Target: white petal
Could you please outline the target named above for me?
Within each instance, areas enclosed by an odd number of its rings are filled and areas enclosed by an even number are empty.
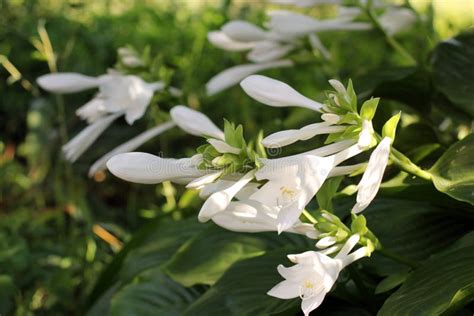
[[[136,76],[127,76],[128,81],[129,79],[128,93],[130,97],[130,102],[125,110],[126,111],[125,116],[126,120],[129,125],[132,125],[134,121],[142,117],[144,114],[153,96],[156,87],[145,82],[140,78]]]
[[[252,98],[264,104],[277,107],[296,106],[307,108],[319,112],[323,105],[304,96],[285,83],[271,78],[259,75],[253,75],[244,79],[240,84],[244,91]]]
[[[221,31],[212,31],[207,34],[208,41],[213,45],[224,50],[233,51],[245,51],[253,48],[256,45],[252,42],[240,42],[232,39],[223,32]]]
[[[323,238],[322,238],[316,243],[316,247],[320,249],[324,249],[335,244],[337,241],[336,237],[328,236]]]
[[[342,140],[344,141],[335,142],[335,143],[323,146],[307,152],[303,153],[305,155],[313,155],[322,157],[331,155],[347,149],[356,142],[352,140]]]
[[[326,292],[321,292],[321,293],[310,298],[301,301],[301,308],[305,316],[309,316],[310,312],[314,310],[320,306],[324,299],[326,294]]]
[[[134,150],[152,138],[157,136],[175,126],[174,122],[166,122],[155,127],[140,134],[110,151],[99,159],[90,167],[88,175],[92,177],[96,172],[101,171],[106,169],[106,164],[109,159],[116,155],[123,153],[130,152]]]
[[[90,124],[94,122],[99,118],[102,117],[107,114],[107,113],[103,99],[99,97],[96,97],[91,100],[76,110],[76,115],[78,116],[83,120],[85,120]]]
[[[188,179],[203,176],[205,172],[198,169],[192,162],[192,158],[176,159],[167,159],[145,153],[136,152],[119,154],[113,157],[107,162],[107,167],[112,174],[124,180],[137,183],[150,184],[160,183],[164,181],[179,181],[183,179]]]
[[[198,215],[198,219],[201,223],[209,220],[216,214],[226,209],[234,196],[254,178],[255,171],[251,170],[240,179],[231,186],[221,191],[215,193],[210,196],[203,205]]]
[[[415,13],[411,10],[407,8],[388,8],[385,13],[378,18],[379,21],[383,28],[389,35],[393,35],[409,28],[416,22],[416,17]]]
[[[283,34],[294,36],[298,36],[312,33],[318,31],[322,23],[322,22],[314,18],[301,14],[283,10],[269,12],[270,20],[268,23],[268,27],[273,31]]]
[[[223,71],[212,78],[209,81],[206,85],[206,90],[208,95],[213,95],[230,87],[238,83],[246,77],[253,74],[266,70],[276,68],[289,67],[293,66],[293,62],[290,60],[279,60],[270,62],[258,64],[248,64],[236,66],[230,68]]]
[[[358,213],[364,210],[371,202],[375,197],[379,189],[383,176],[386,167],[388,162],[390,151],[390,138],[385,137],[371,154],[367,168],[363,175],[358,187],[357,202],[351,212]]]
[[[292,44],[288,44],[282,45],[280,43],[273,41],[263,41],[261,42],[257,42],[251,51],[247,55],[247,59],[253,62],[258,63],[266,62],[282,58],[286,55],[292,50],[296,47]]]
[[[340,132],[345,130],[345,126],[330,126],[325,122],[323,123],[317,123],[309,125],[298,130],[288,130],[277,132],[266,137],[262,141],[262,145],[268,148],[282,147],[293,143],[300,140],[307,140],[317,135],[335,133]]]
[[[221,191],[233,185],[235,181],[219,179],[216,182],[205,185],[202,189],[201,187],[199,195],[203,200],[207,198],[214,193]],[[258,189],[259,185],[258,183],[253,183],[249,183],[237,193],[235,197],[239,200],[245,200]]]
[[[207,141],[220,153],[230,153],[238,155],[242,150],[238,148],[232,146],[223,141],[215,139],[208,139]]]
[[[185,106],[179,105],[174,107],[170,110],[170,114],[175,123],[182,129],[189,134],[197,136],[212,137],[217,139],[224,140],[224,133],[205,115],[197,111]]]
[[[81,74],[75,73],[52,73],[46,75],[40,76],[37,80],[38,85],[42,88],[48,91],[56,93],[73,93],[92,88],[99,86],[99,79],[94,77],[86,76]]]
[[[279,283],[266,293],[269,295],[277,298],[284,299],[290,299],[294,298],[299,297],[299,292],[300,284],[296,282],[292,282],[286,280]]]
[[[194,189],[199,188],[210,183],[212,183],[217,179],[223,174],[223,171],[219,171],[217,172],[211,173],[195,179],[189,183],[186,187],[186,188],[190,189]]]
[[[341,117],[338,115],[331,113],[325,113],[321,115],[321,119],[326,122],[330,124],[336,124],[340,121]]]
[[[357,171],[365,169],[367,165],[366,163],[360,163],[358,164],[352,165],[340,166],[333,168],[329,175],[329,177],[333,177],[345,175],[349,175]]]
[[[263,40],[266,38],[266,32],[259,27],[253,24],[246,21],[236,20],[229,22],[222,26],[221,30],[225,34],[230,38],[237,41],[246,42],[251,42]]]
[[[336,256],[335,259],[344,259],[357,244],[358,243],[360,239],[360,235],[358,234],[354,234],[349,237],[349,238]]]
[[[76,161],[92,144],[105,130],[115,119],[122,115],[122,113],[117,113],[97,119],[94,123],[90,124],[77,135],[66,144],[62,148],[65,155],[66,159],[72,162]]]
[[[311,46],[313,49],[319,51],[323,56],[325,58],[329,60],[331,57],[331,55],[329,51],[320,40],[318,36],[314,33],[308,36],[309,42]]]

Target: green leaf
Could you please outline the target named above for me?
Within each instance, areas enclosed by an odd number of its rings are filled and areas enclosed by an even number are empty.
[[[363,103],[363,104],[360,111],[360,116],[364,119],[370,121],[372,120],[376,112],[378,104],[380,100],[380,98],[371,98]]]
[[[401,112],[398,113],[390,118],[384,125],[382,129],[382,137],[388,137],[392,139],[392,142],[395,138],[396,130],[401,114]]]
[[[433,182],[437,189],[458,200],[467,202],[474,205],[474,134],[471,134],[453,145],[444,153],[430,170],[433,177]]]
[[[208,291],[192,304],[184,313],[185,316],[229,315],[242,316],[267,315],[283,312],[294,307],[299,303],[299,299],[291,300],[282,300],[266,295],[269,290],[283,279],[279,274],[276,269],[279,264],[289,265],[289,261],[285,258],[287,254],[303,252],[306,248],[287,248],[274,251],[258,257],[241,261],[235,264],[230,268],[226,272]]]
[[[368,232],[367,223],[367,222],[364,216],[363,215],[359,215],[359,216],[354,215],[353,218],[351,225],[351,230],[353,233],[357,233],[362,236],[363,236]]]
[[[471,31],[440,43],[435,49],[432,56],[433,74],[435,87],[445,95],[456,107],[474,117],[474,32]]]
[[[111,303],[110,316],[127,316],[131,315],[138,316],[146,316],[165,315],[170,316],[177,315],[182,315],[183,310],[189,306],[196,298],[200,296],[201,292],[194,288],[185,288],[164,275],[159,268],[154,268],[143,272],[135,278],[134,282],[125,286],[119,291],[114,296]]]
[[[330,178],[324,182],[322,186],[318,192],[316,196],[318,204],[320,209],[325,210],[332,211],[333,208],[332,204],[332,200],[336,193],[343,178],[341,175],[340,177],[336,177]]]
[[[410,274],[401,288],[389,297],[379,312],[379,316],[395,316],[399,315],[408,316],[424,316],[439,315],[445,312],[452,312],[474,300],[474,233],[471,233],[462,239],[451,248],[431,258],[423,265]]]
[[[252,257],[259,256],[270,250],[281,248],[287,245],[302,246],[312,246],[306,237],[289,233],[278,236],[275,232],[248,234],[231,232],[216,226],[212,226],[207,229],[184,244],[166,264],[163,269],[171,278],[185,286],[189,286],[197,284],[214,284],[231,265],[237,261]]]
[[[413,201],[398,199],[377,198],[364,212],[369,228],[378,238],[382,246],[386,249],[413,261],[422,261],[450,245],[468,231],[469,226],[464,219],[458,219],[453,211],[445,207],[436,207],[429,202]],[[408,267],[386,258],[375,252],[370,259],[363,263],[373,273],[383,276],[406,271]]]
[[[407,273],[396,273],[398,274],[393,274],[389,276],[380,282],[377,286],[375,290],[375,294],[378,294],[386,292],[391,290],[402,284],[406,279],[407,277]]]

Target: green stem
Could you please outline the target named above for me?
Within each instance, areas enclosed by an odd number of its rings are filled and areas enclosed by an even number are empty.
[[[374,26],[384,37],[387,43],[397,52],[406,59],[408,64],[413,65],[417,65],[417,62],[414,57],[403,48],[404,47],[390,35],[386,32],[378,20],[371,7],[371,6],[370,2],[369,4],[365,9],[366,12],[369,18]]]
[[[317,221],[307,210],[303,210],[302,214],[313,224],[316,224],[317,222]]]
[[[377,252],[385,257],[389,258],[397,262],[401,263],[410,267],[414,269],[418,268],[420,264],[410,259],[404,257],[396,253],[394,253],[382,247],[381,247],[377,249]]]
[[[419,177],[426,180],[431,181],[432,177],[431,173],[422,169],[402,153],[392,147],[390,154],[390,157],[393,162],[403,170],[409,173]]]

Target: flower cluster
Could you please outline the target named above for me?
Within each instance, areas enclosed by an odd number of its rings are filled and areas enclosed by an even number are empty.
[[[65,94],[74,93],[98,87],[99,91],[94,98],[76,110],[76,115],[81,119],[86,121],[89,125],[62,147],[67,160],[75,162],[98,138],[114,121],[123,115],[130,126],[137,120],[143,117],[152,99],[155,92],[167,90],[172,94],[177,90],[172,87],[167,87],[164,81],[147,82],[137,75],[131,75],[112,69],[106,74],[95,77],[88,76],[76,73],[54,73],[43,75],[37,79],[38,85],[47,91],[59,94]],[[117,154],[134,150],[145,142],[175,126],[174,122],[168,121],[140,134],[127,142],[117,147],[99,159],[90,167],[89,176],[93,176],[97,171],[104,170],[107,160]],[[124,47],[118,49],[119,65],[134,68],[143,66],[143,62],[133,50]]]
[[[241,232],[258,232],[269,231],[297,233],[317,240],[316,246],[319,250],[288,256],[296,265],[290,268],[279,267],[278,271],[286,280],[271,290],[268,294],[285,299],[301,296],[303,311],[307,314],[319,305],[336,280],[340,270],[352,262],[368,255],[378,246],[377,238],[367,229],[364,217],[356,214],[364,210],[374,198],[379,188],[385,168],[388,162],[399,114],[391,118],[384,126],[381,136],[374,131],[372,123],[379,99],[373,98],[363,103],[359,110],[357,103],[357,97],[351,83],[346,87],[337,80],[329,81],[335,91],[328,92],[326,103],[320,103],[304,96],[283,82],[259,75],[251,75],[241,82],[242,89],[251,97],[264,104],[277,107],[295,106],[313,110],[322,120],[299,129],[285,130],[247,142],[243,135],[243,127],[225,121],[223,131],[203,114],[185,106],[175,106],[170,112],[173,121],[187,133],[205,138],[207,143],[197,148],[195,155],[189,158],[173,159],[135,152],[116,155],[107,162],[108,169],[115,175],[127,181],[148,184],[153,184],[168,181],[185,184],[187,188],[199,190],[201,198],[205,199],[198,216],[199,221],[206,222],[210,220],[225,229]],[[350,229],[337,216],[324,209],[312,215],[305,209],[329,177],[354,174],[366,169],[358,186],[356,202],[352,210],[352,223]],[[326,144],[308,151],[289,156],[268,158],[264,147],[270,148],[286,146],[299,141],[308,140],[318,135],[327,135]],[[375,147],[367,163],[343,165],[348,159]],[[357,243],[363,247],[350,254]]]
[[[318,51],[326,60],[331,58],[330,51],[326,48],[317,35],[324,32],[343,31],[362,31],[372,29],[372,24],[355,20],[364,16],[365,3],[361,3],[357,6],[341,6],[342,1],[330,0],[271,0],[273,4],[290,5],[300,8],[306,8],[318,5],[333,5],[337,14],[330,19],[318,19],[308,15],[286,10],[275,10],[268,12],[268,20],[264,28],[246,21],[234,20],[226,23],[217,31],[208,32],[208,39],[211,44],[221,49],[232,52],[248,52],[246,56],[250,63],[229,68],[210,79],[206,86],[207,95],[213,95],[235,85],[247,76],[266,70],[293,66],[295,62],[291,59],[287,58],[292,52],[305,49],[309,46],[314,51]],[[388,35],[393,35],[404,30],[409,27],[416,21],[416,17],[411,9],[400,7],[388,7],[382,3],[374,1],[373,5],[384,10],[378,19],[379,25]]]

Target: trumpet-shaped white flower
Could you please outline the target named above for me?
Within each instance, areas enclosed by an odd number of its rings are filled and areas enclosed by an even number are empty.
[[[241,201],[231,202],[225,210],[216,214],[212,217],[212,221],[216,224],[228,230],[239,232],[258,232],[277,231],[278,222],[277,218],[278,214],[278,208],[268,206],[253,200],[245,200]],[[287,232],[295,233],[310,236],[313,238],[318,235],[313,225],[297,221],[294,225],[287,230]]]
[[[369,159],[367,167],[358,186],[357,202],[351,212],[358,213],[364,210],[371,202],[375,197],[380,187],[384,172],[388,162],[391,144],[391,140],[389,137],[385,137],[378,145],[372,153]]]
[[[78,109],[76,113],[80,118],[86,120],[90,125],[66,144],[63,148],[67,159],[73,162],[83,153],[118,116],[124,115],[127,122],[131,125],[136,120],[143,116],[155,91],[163,89],[165,85],[161,82],[147,83],[137,76],[126,75],[122,75],[118,73],[112,73],[100,76],[95,78],[75,73],[53,73],[42,76],[37,79],[38,84],[44,89],[51,92],[60,93],[73,93],[92,88],[99,88],[99,93],[90,101]]]
[[[416,21],[416,15],[411,9],[405,8],[389,7],[379,18],[379,22],[384,30],[390,35],[393,35],[403,31],[411,27]]]
[[[243,79],[248,76],[265,70],[277,68],[281,68],[293,66],[293,62],[290,60],[277,60],[279,61],[274,61],[257,64],[248,64],[236,66],[230,68],[223,71],[212,78],[209,81],[206,85],[206,90],[208,95],[213,95],[226,89],[238,83]]]
[[[170,110],[170,114],[174,122],[182,129],[186,132],[192,135],[199,136],[210,137],[221,140],[224,140],[224,135],[223,131],[216,126],[207,116],[199,112],[183,105],[179,105],[174,107]]]
[[[291,299],[301,297],[301,308],[305,316],[321,305],[326,295],[331,289],[336,281],[342,269],[351,263],[363,257],[367,256],[367,250],[363,247],[349,254],[360,239],[358,234],[351,236],[336,256],[332,258],[320,252],[310,251],[294,255],[288,255],[289,260],[296,264],[289,268],[279,265],[277,269],[280,274],[285,280],[281,282],[271,289],[267,294],[282,299]]]
[[[146,142],[155,137],[170,129],[175,126],[175,122],[166,122],[159,125],[140,134],[126,142],[117,147],[103,156],[94,163],[90,168],[88,173],[89,177],[93,177],[93,175],[99,171],[105,170],[107,161],[114,156],[119,154],[133,151]]]
[[[163,158],[146,153],[134,152],[129,153],[125,153],[114,156],[107,162],[107,167],[112,174],[122,179],[130,182],[146,184],[156,184],[166,181],[170,181],[178,183],[187,183],[196,178],[204,176],[207,172],[197,168],[199,157],[176,159]]]
[[[282,107],[295,106],[307,108],[319,112],[324,105],[308,98],[304,96],[285,83],[262,75],[253,75],[245,78],[240,84],[244,91],[252,98],[264,104],[277,107]]]

